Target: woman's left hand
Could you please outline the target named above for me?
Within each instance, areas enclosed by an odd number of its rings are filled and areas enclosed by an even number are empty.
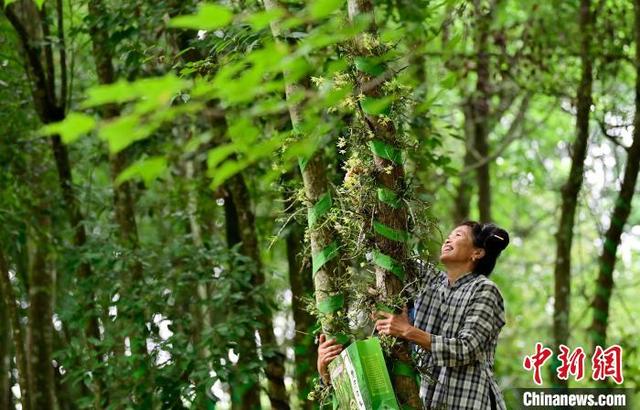
[[[413,326],[410,324],[406,306],[401,314],[394,314],[382,311],[376,312],[376,316],[385,318],[376,321],[375,326],[378,333],[398,337],[405,338],[410,330]]]

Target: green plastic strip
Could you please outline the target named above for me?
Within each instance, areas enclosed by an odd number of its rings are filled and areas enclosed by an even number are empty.
[[[310,208],[308,210],[308,221],[309,227],[313,227],[316,223],[322,216],[328,212],[332,205],[332,199],[329,191],[319,197],[318,201]]]
[[[338,333],[334,334],[329,334],[328,338],[330,339],[334,339],[338,345],[339,344],[344,345],[348,343],[350,340],[349,336],[343,333]]]
[[[301,173],[302,171],[303,173],[308,163],[308,159],[303,157],[298,157],[298,162]]]
[[[382,187],[377,189],[378,200],[388,205],[393,208],[399,208],[402,206],[402,202],[397,194],[391,190],[385,187]]]
[[[394,374],[413,378],[415,377],[417,373],[413,367],[403,362],[399,361],[394,361],[393,368],[393,372]]]
[[[359,103],[365,113],[369,115],[384,115],[389,116],[391,112],[391,98],[387,97],[382,98],[366,97]]]
[[[393,162],[398,165],[402,163],[402,153],[400,149],[396,148],[389,144],[381,140],[370,140],[369,143],[370,150],[376,155],[383,158]]]
[[[409,238],[409,234],[405,231],[401,230],[397,230],[388,226],[377,221],[373,222],[374,231],[384,237],[391,240],[399,242],[407,242]]]
[[[312,273],[315,275],[319,269],[332,259],[337,256],[338,252],[338,246],[336,241],[333,241],[323,249],[317,253],[312,256]]]
[[[360,71],[375,77],[380,75],[385,72],[385,65],[378,63],[373,59],[365,57],[356,57],[354,60],[356,68]]]
[[[393,374],[413,378],[417,385],[419,386],[421,382],[421,378],[419,373],[410,365],[400,361],[394,361],[393,368]]]
[[[342,308],[344,304],[345,299],[343,294],[337,294],[328,297],[317,303],[317,308],[320,313],[327,314],[335,312]]]
[[[373,260],[376,265],[389,271],[398,277],[402,281],[405,277],[405,272],[403,268],[401,263],[400,263],[392,257],[381,252],[377,250],[373,250]]]

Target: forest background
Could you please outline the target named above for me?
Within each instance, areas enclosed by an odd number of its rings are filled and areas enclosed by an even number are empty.
[[[0,0],[0,408],[4,409],[165,408],[314,408],[324,391],[312,381],[316,375],[314,336],[321,330],[345,338],[363,337],[367,312],[381,307],[398,311],[410,298],[416,259],[437,261],[439,247],[449,230],[466,218],[495,222],[510,232],[511,242],[492,276],[505,298],[507,324],[500,336],[494,373],[510,408],[516,406],[515,388],[536,386],[522,362],[539,341],[558,353],[560,344],[587,351],[586,378],[567,382],[570,387],[592,387],[590,359],[595,345],[623,347],[623,387],[639,389],[640,217],[636,182],[640,155],[640,59],[640,0],[476,0],[222,1]],[[402,403],[415,403],[415,388],[409,375],[392,375]],[[404,345],[387,339],[384,346],[395,359],[411,364]],[[568,384],[554,377],[557,360],[543,366],[544,387]]]

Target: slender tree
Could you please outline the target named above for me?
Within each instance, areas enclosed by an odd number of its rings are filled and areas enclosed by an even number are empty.
[[[18,382],[21,394],[20,401],[23,409],[27,410],[32,409],[29,376],[29,369],[26,348],[26,339],[24,329],[21,323],[18,302],[10,279],[9,268],[9,263],[4,254],[4,244],[0,241],[0,289],[9,320],[16,362],[16,368],[18,372]]]
[[[10,386],[10,378],[9,376],[12,368],[11,364],[12,360],[12,353],[10,347],[10,333],[9,318],[4,300],[0,301],[0,408],[5,409],[9,409],[12,403]]]
[[[316,320],[307,310],[303,298],[313,297],[313,282],[309,263],[305,263],[304,250],[304,227],[293,219],[297,204],[292,199],[293,193],[285,189],[284,196],[284,203],[285,211],[291,218],[286,236],[287,256],[290,286],[292,293],[292,309],[296,332],[294,338],[295,368],[295,376],[300,407],[304,409],[313,409],[313,402],[306,399],[312,388],[311,384],[313,376],[317,373],[316,369],[317,355],[312,331]],[[285,179],[288,183],[297,180],[291,176],[294,172],[287,172]]]
[[[593,320],[590,328],[591,334],[592,348],[599,346],[606,348],[607,331],[610,308],[610,301],[614,286],[613,274],[616,262],[616,255],[622,232],[630,214],[640,167],[640,0],[634,0],[635,19],[636,69],[635,92],[635,113],[632,145],[627,149],[627,159],[624,174],[610,220],[610,225],[605,235],[603,247],[599,262],[599,273],[596,281],[595,294],[592,304]]]
[[[47,237],[50,225],[50,220],[45,208],[38,207],[38,228],[33,230],[33,249],[29,272],[29,302],[27,336],[29,376],[32,409],[53,410],[56,406],[54,369],[52,364],[53,336],[54,331],[52,322],[53,310],[53,294],[55,286],[54,277],[49,259],[50,252]]]
[[[495,4],[485,9],[481,0],[474,0],[474,8],[476,28],[475,32],[476,70],[477,74],[476,89],[471,104],[471,115],[473,126],[473,147],[480,160],[489,156],[489,125],[491,81],[489,46],[490,25],[493,19]],[[478,188],[478,207],[480,221],[487,222],[492,221],[491,214],[491,196],[490,163],[488,160],[476,169],[476,181]]]
[[[589,116],[592,99],[593,65],[590,51],[591,47],[593,18],[590,0],[581,0],[579,10],[580,44],[581,78],[577,93],[577,112],[576,123],[577,135],[572,145],[571,154],[571,166],[568,178],[561,191],[562,195],[561,213],[556,238],[556,254],[554,274],[555,288],[553,327],[554,352],[559,352],[559,344],[567,345],[570,334],[569,327],[571,284],[571,252],[573,237],[573,229],[579,193],[583,184],[584,162],[586,157],[589,134]],[[558,364],[557,359],[551,367],[551,376],[555,385],[566,386],[568,381],[558,379],[556,371]]]

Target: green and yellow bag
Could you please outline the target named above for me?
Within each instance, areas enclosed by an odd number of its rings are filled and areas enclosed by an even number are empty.
[[[330,363],[328,367],[332,384],[334,388],[334,409],[347,410],[400,410],[395,395],[378,338],[373,338],[357,341],[348,346],[337,358]]]

